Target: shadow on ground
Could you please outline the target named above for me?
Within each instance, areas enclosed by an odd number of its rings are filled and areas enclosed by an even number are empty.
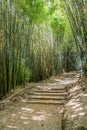
[[[63,130],[87,130],[87,83],[82,77],[82,81],[81,79],[76,83],[78,84],[74,84],[68,88],[69,98],[69,99],[66,105],[65,106],[64,116],[63,123]]]

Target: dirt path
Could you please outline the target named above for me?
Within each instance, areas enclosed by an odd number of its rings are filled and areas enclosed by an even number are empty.
[[[70,79],[69,77],[65,76],[66,78],[61,77],[59,78],[54,78],[50,79],[47,83],[42,83],[34,85],[35,87],[34,86],[31,90],[28,88],[21,92],[15,96],[13,96],[6,101],[11,103],[8,103],[10,104],[6,106],[4,110],[0,111],[0,130],[62,130],[62,122],[63,108],[67,98],[67,95],[66,86],[68,86],[73,83],[77,82],[78,78],[73,77],[72,73],[71,75],[72,75]]]

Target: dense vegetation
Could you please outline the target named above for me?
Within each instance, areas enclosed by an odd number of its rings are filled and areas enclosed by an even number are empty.
[[[78,49],[82,63],[83,69],[85,73],[86,76],[87,74],[87,1],[85,0],[78,0],[80,1],[76,0],[63,0],[65,1],[66,9],[66,10],[70,24],[72,30],[76,45]]]
[[[4,97],[7,93],[12,92],[10,91],[16,88],[14,87],[20,84],[26,85],[25,84],[26,82],[33,81],[35,82],[48,78],[53,75],[57,75],[65,71],[69,72],[70,71],[74,71],[78,69],[82,66],[80,64],[80,60],[82,61],[82,65],[85,72],[86,74],[87,60],[87,44],[86,46],[87,38],[87,15],[87,4],[85,0],[79,0],[81,1],[75,0],[39,0],[2,0],[2,2],[0,2],[0,98]]]

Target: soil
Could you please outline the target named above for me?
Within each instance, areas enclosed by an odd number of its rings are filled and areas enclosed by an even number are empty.
[[[68,87],[68,92],[69,94],[68,99],[69,99],[67,103],[65,104],[63,119],[63,130],[87,130],[87,79],[82,75],[76,75],[76,77],[79,77],[79,80],[75,83],[69,86]]]
[[[51,77],[51,78],[42,82],[38,83],[27,84],[26,88],[25,88],[19,92],[16,93],[1,102],[0,103],[0,130],[87,130],[87,92],[86,87],[87,83],[85,78],[79,74],[78,74],[74,72],[68,74],[66,73],[59,77],[60,76],[55,77]],[[67,92],[67,96],[66,98],[66,94]],[[61,99],[61,97],[63,98],[65,99]]]

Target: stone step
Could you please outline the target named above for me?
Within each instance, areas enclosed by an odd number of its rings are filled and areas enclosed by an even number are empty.
[[[35,90],[35,92],[46,93],[63,93],[67,91],[65,90]]]
[[[31,95],[35,95],[44,96],[67,96],[67,95],[66,91],[65,93],[53,93],[49,92],[51,93],[46,92],[42,93],[38,92],[31,92],[27,94]]]
[[[56,91],[64,90],[65,91],[66,90],[65,87],[59,87],[61,88],[58,87],[56,88],[51,88],[51,90],[58,90]]]
[[[52,90],[65,90],[66,86],[64,87],[52,86],[44,86],[46,87],[40,86],[42,87],[37,87],[38,90],[45,90],[43,89]]]
[[[65,103],[65,101],[64,100],[60,101],[48,100],[32,100],[28,101],[28,103],[35,104],[47,104],[60,105],[64,105]]]
[[[55,96],[33,96],[35,95],[31,96],[30,95],[29,99],[35,99],[40,100],[38,99],[47,100],[65,100],[65,97],[59,96],[53,97]]]

